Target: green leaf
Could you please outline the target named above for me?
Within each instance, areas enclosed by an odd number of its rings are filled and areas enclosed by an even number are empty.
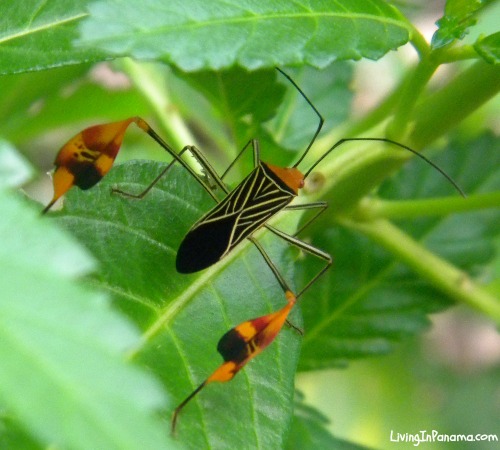
[[[239,68],[218,72],[177,73],[207,98],[217,111],[217,123],[212,124],[207,132],[214,139],[223,134],[227,134],[227,140],[232,143],[213,150],[221,154],[220,159],[229,159],[221,168],[221,172],[250,139],[258,138],[262,159],[283,166],[292,164],[305,149],[311,140],[319,124],[319,119],[312,108],[301,96],[294,85],[276,70],[262,70],[250,73]],[[326,69],[320,70],[307,67],[300,70],[285,69],[286,73],[297,83],[325,119],[321,136],[346,119],[349,112],[352,94],[347,87],[352,77],[352,66],[346,62],[336,62]],[[253,166],[253,159],[244,157],[240,159],[245,170],[250,170]],[[199,120],[195,128],[203,128],[203,122]],[[276,116],[271,120],[265,122],[272,114]],[[284,151],[283,146],[294,150]],[[287,94],[283,100],[285,88]],[[225,126],[221,126],[222,118]],[[251,156],[250,150],[247,156]]]
[[[77,36],[77,23],[87,16],[86,7],[87,1],[61,0],[46,2],[38,0],[31,0],[23,1],[22,8],[19,7],[19,2],[15,0],[3,0],[0,18],[0,74],[4,74],[45,69],[65,65],[104,59],[104,54],[95,48],[76,48],[71,44]]]
[[[142,342],[129,355],[154,372],[178,404],[223,362],[216,351],[217,342],[226,331],[244,321],[267,314],[284,306],[285,298],[273,275],[253,246],[242,245],[215,266],[193,275],[176,274],[175,255],[182,238],[189,228],[213,203],[207,194],[185,170],[175,167],[140,201],[111,194],[111,186],[118,186],[123,190],[137,193],[143,190],[161,170],[162,165],[150,162],[131,162],[115,167],[100,184],[88,192],[74,191],[69,194],[58,221],[79,238],[101,263],[101,268],[95,279],[96,284],[109,291],[118,307],[131,316],[142,330]],[[251,362],[229,384],[209,384],[183,411],[179,418],[178,439],[190,448],[238,448],[243,441],[248,447],[281,448],[291,420],[294,376],[297,362],[300,337],[292,329],[284,329],[268,349]],[[264,239],[264,244],[275,261],[281,266],[282,255]],[[297,309],[289,319],[299,326],[301,322]],[[289,275],[290,267],[285,265],[283,271]],[[169,421],[173,407],[165,415]]]
[[[17,152],[15,148],[6,141],[0,140],[0,189],[8,186],[13,187],[19,186],[28,181],[32,177],[34,170],[32,166]]]
[[[274,116],[277,108],[281,102],[284,92],[283,86],[276,81],[278,71],[271,69],[254,71],[250,72],[241,68],[236,67],[223,71],[204,71],[187,74],[182,74],[183,79],[187,81],[205,96],[213,107],[217,108],[219,115],[227,120],[234,118],[240,119],[245,116],[252,115],[252,121],[259,123],[265,121]]]
[[[440,27],[434,34],[432,38],[431,44],[434,49],[440,48],[458,39],[463,39],[468,32],[468,28],[475,25],[476,21],[475,17],[479,11],[492,1],[490,0],[447,0],[445,10],[445,15],[435,23]]]
[[[43,112],[46,104],[55,98],[62,99],[66,98],[65,91],[69,92],[74,89],[77,82],[89,70],[89,66],[82,65],[54,69],[49,71],[43,71],[0,76],[0,89],[4,94],[0,99],[0,132],[2,136],[17,144],[33,136],[33,131],[30,125],[38,120],[40,116],[47,118]],[[63,121],[64,114],[60,113],[51,119]],[[71,115],[68,106],[63,113]],[[76,105],[72,104],[74,111]],[[40,128],[36,132],[40,132]]]
[[[301,394],[298,391],[296,394],[298,398],[295,404],[295,413],[292,425],[291,433],[290,433],[286,448],[290,450],[314,450],[319,449],[342,450],[369,450],[368,448],[360,445],[350,443],[344,440],[336,438],[327,431],[326,426],[328,423],[328,419],[315,409],[303,403]]]
[[[14,418],[8,416],[6,412],[0,410],[0,448],[11,449],[36,450],[40,450],[40,445],[18,424],[12,419]]]
[[[351,230],[332,225],[334,220],[326,212],[311,230],[312,244],[329,252],[335,260],[332,268],[303,298],[302,303],[305,325],[305,332],[300,367],[303,371],[346,364],[350,359],[386,353],[402,338],[417,333],[429,325],[427,314],[441,310],[451,302],[426,281],[394,259],[391,254]],[[495,254],[495,241],[498,237],[499,212],[493,208],[464,214],[427,218],[419,218],[404,222],[400,225],[429,249],[470,273],[480,281],[491,277]],[[497,138],[486,135],[473,142],[451,142],[449,150],[433,160],[452,175],[469,196],[475,193],[500,190],[500,151]],[[386,183],[379,192],[382,197],[395,199],[412,199],[450,195],[450,185],[432,168],[416,158],[391,181]],[[311,279],[318,267],[307,261],[303,265],[303,279]]]
[[[113,310],[103,295],[81,287],[74,277],[88,272],[94,265],[93,260],[64,233],[21,201],[0,190],[0,205],[3,213],[0,218],[0,233],[4,237],[0,252],[0,263],[2,275],[0,279],[0,384],[0,401],[9,419],[1,425],[8,428],[7,436],[16,436],[21,430],[37,441],[45,447],[53,445],[64,448],[86,449],[107,448],[147,448],[154,449],[167,448],[167,430],[152,416],[157,409],[164,407],[165,397],[157,382],[140,370],[124,363],[124,353],[130,347],[136,345],[138,338],[136,330]]]
[[[490,64],[500,64],[500,32],[488,36],[479,38],[477,42],[474,45],[474,47],[479,54]]]
[[[149,111],[139,93],[129,85],[127,80],[119,87],[105,86],[103,80],[96,80],[98,69],[89,74],[90,67],[85,65],[59,68],[45,71],[6,76],[0,77],[0,91],[9,93],[0,99],[0,134],[17,143],[24,143],[49,130],[78,124],[74,133],[92,120],[107,121],[119,120],[131,116],[145,114]],[[113,75],[109,68],[107,73],[100,76],[109,82],[113,82]],[[28,148],[36,155],[41,149]],[[54,158],[52,153],[50,159]],[[104,66],[100,68],[106,70]]]
[[[305,294],[302,303],[306,331],[300,363],[300,370],[314,370],[345,365],[351,360],[364,357],[385,354],[393,350],[395,343],[424,329],[429,326],[427,314],[441,310],[449,303],[435,293],[428,285],[402,266],[395,263],[391,255],[377,247],[367,239],[354,232],[336,227],[315,234],[312,244],[333,255],[334,264],[327,274]],[[304,279],[310,279],[317,270],[316,266],[306,267]]]
[[[282,101],[285,89],[282,84],[277,81],[278,72],[274,69],[267,69],[250,72],[239,67],[235,67],[221,72],[207,71],[178,74],[206,98],[214,109],[218,126],[213,126],[207,131],[214,140],[219,140],[222,133],[226,135],[229,142],[238,144],[236,149],[233,144],[228,148],[218,149],[224,159],[234,159],[238,151],[252,139],[258,135],[262,140],[263,147],[277,148],[271,136],[262,129],[262,123],[274,116],[278,107]],[[250,163],[250,158],[244,158],[244,160]],[[221,171],[230,163],[226,161],[225,166]],[[246,169],[251,167],[248,163]]]
[[[204,69],[218,69],[236,64],[250,69],[304,63],[323,68],[336,59],[359,59],[363,57],[378,59],[390,50],[396,49],[408,41],[408,25],[396,9],[381,0],[364,0],[331,2],[323,0],[314,0],[304,4],[293,2],[257,2],[250,0],[213,1],[189,0],[181,2],[165,2],[154,0],[133,3],[123,0],[95,2],[89,6],[90,16],[82,23],[79,44],[101,48],[105,51],[117,55],[129,55],[139,59],[160,58],[188,71]]]

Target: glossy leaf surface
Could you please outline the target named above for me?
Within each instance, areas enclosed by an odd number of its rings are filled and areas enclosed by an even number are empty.
[[[113,448],[134,448],[167,449],[167,432],[152,415],[165,406],[166,398],[158,383],[149,375],[125,362],[125,351],[138,343],[138,333],[130,323],[110,307],[109,303],[103,295],[82,287],[76,278],[95,268],[93,259],[68,236],[51,223],[40,218],[39,212],[5,190],[0,190],[0,203],[4,214],[0,218],[0,232],[5,238],[0,249],[0,292],[0,400],[3,413],[0,422],[6,420],[22,425],[22,430],[43,447],[54,445],[78,449]],[[0,446],[10,441],[15,425],[0,439]]]
[[[432,39],[432,47],[439,48],[452,42],[457,39],[462,39],[468,32],[468,28],[472,26],[476,23],[476,14],[491,1],[488,0],[447,0],[445,8],[445,15],[435,23],[440,27],[435,33]]]
[[[22,6],[15,0],[3,0],[0,18],[0,74],[13,73],[34,70],[38,70],[65,65],[104,59],[104,53],[94,48],[77,48],[73,47],[73,41],[78,35],[76,25],[83,17],[87,16],[86,6],[89,1],[61,0],[46,2],[38,0],[31,0],[23,1]]]
[[[275,311],[286,304],[283,292],[255,249],[246,245],[237,249],[222,262],[205,271],[190,276],[177,274],[175,270],[176,249],[187,230],[213,203],[197,183],[183,169],[172,170],[143,200],[134,200],[110,193],[113,185],[123,190],[137,193],[144,189],[162,167],[154,163],[136,162],[115,167],[101,183],[89,192],[72,191],[58,220],[83,242],[100,263],[100,270],[95,282],[111,294],[117,306],[131,316],[142,330],[142,343],[132,351],[131,357],[151,368],[178,404],[222,362],[215,348],[220,337],[237,323]],[[209,385],[182,412],[177,426],[179,440],[194,448],[209,446],[220,448],[232,448],[243,439],[252,446],[273,447],[282,441],[291,419],[294,375],[298,357],[299,335],[290,329],[284,329],[273,344],[246,366],[230,383]],[[290,319],[300,326],[300,315],[295,310]],[[270,247],[270,252],[279,263],[282,257]],[[173,408],[165,414],[168,421]]]
[[[485,60],[491,64],[500,64],[500,32],[481,38],[475,43],[474,47],[478,52]]]
[[[336,59],[359,59],[363,57],[375,59],[405,43],[408,39],[407,25],[396,10],[384,2],[376,0],[361,0],[338,2],[319,0],[304,2],[256,2],[251,0],[202,2],[198,0],[166,2],[150,0],[135,4],[122,0],[92,3],[89,8],[90,17],[82,23],[80,45],[99,47],[107,52],[119,55],[127,54],[139,58],[161,58],[187,71],[199,70],[203,68],[218,69],[236,64],[252,69],[267,66],[295,64],[300,62],[323,68]]]

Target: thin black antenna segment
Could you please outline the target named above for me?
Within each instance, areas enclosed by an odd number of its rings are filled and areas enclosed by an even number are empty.
[[[335,149],[347,142],[352,141],[372,141],[385,142],[397,146],[410,152],[417,156],[430,165],[449,181],[462,197],[467,197],[463,191],[453,179],[443,170],[429,159],[417,151],[405,145],[387,138],[366,138],[361,137],[357,138],[343,138],[336,143],[317,160],[304,174],[304,181],[315,167],[327,156]],[[303,161],[312,146],[316,140],[324,124],[324,118],[304,92],[290,76],[278,67],[276,68],[297,90],[309,105],[319,118],[319,124],[309,144],[297,162],[293,166],[293,168],[297,168],[299,164]]]
[[[302,155],[299,159],[294,165],[293,168],[296,168],[303,160],[306,156],[310,149],[314,143],[322,128],[324,123],[324,118],[314,105],[302,90],[291,77],[282,70],[277,67],[276,68],[297,90],[310,106],[319,118],[319,123],[317,128],[310,142]]]
[[[399,147],[410,152],[420,158],[431,166],[449,181],[461,196],[465,198],[466,196],[462,189],[459,186],[445,171],[426,157],[417,151],[405,145],[387,138],[367,138],[359,137],[357,138],[345,138],[340,140],[336,143],[317,160],[304,174],[304,178],[305,180],[310,173],[318,164],[334,150],[346,142],[355,141],[372,141],[388,143]]]

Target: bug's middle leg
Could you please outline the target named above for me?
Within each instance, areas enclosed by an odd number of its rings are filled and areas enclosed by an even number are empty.
[[[295,237],[295,235],[290,235],[280,230],[269,225],[264,226],[276,235],[293,245],[311,255],[323,260],[325,264],[318,272],[299,292],[296,296],[297,299],[319,279],[328,269],[332,264],[333,261],[331,255]]]
[[[265,250],[259,242],[253,237],[247,238],[252,242],[263,257],[266,263],[273,273],[275,277],[279,283],[285,294],[293,292],[290,288],[285,280]],[[287,325],[293,329],[302,336],[304,331],[292,323],[287,319],[286,321]],[[296,298],[296,296],[293,297]]]

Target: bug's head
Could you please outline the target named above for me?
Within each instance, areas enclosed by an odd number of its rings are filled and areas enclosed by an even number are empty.
[[[302,172],[295,167],[286,167],[284,168],[268,164],[267,165],[271,171],[285,184],[297,195],[298,194],[298,190],[304,188],[304,180],[305,178]]]

